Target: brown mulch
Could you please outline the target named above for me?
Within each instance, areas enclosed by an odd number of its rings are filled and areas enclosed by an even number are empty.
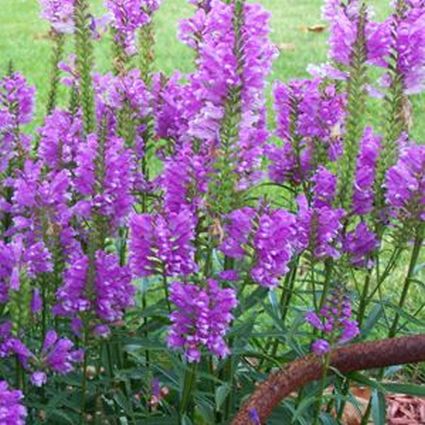
[[[387,425],[425,425],[425,398],[415,397],[402,394],[392,394],[386,396],[387,408]],[[347,404],[343,417],[343,421],[344,425],[360,425],[361,419],[358,410],[352,404]],[[362,411],[365,411],[369,402],[371,394],[369,389],[359,388],[352,388],[352,393],[356,398]],[[373,424],[372,420],[369,424]]]

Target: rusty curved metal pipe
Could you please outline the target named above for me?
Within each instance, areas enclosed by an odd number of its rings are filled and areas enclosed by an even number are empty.
[[[320,358],[312,354],[305,357],[295,360],[277,372],[271,374],[265,381],[258,385],[254,392],[243,405],[234,419],[231,425],[248,425],[252,423],[250,412],[254,409],[258,413],[261,423],[265,423],[275,407],[289,394],[310,382],[321,379],[323,372],[323,365]],[[331,354],[331,366],[343,373],[404,364],[425,361],[425,334],[354,344],[336,349]]]

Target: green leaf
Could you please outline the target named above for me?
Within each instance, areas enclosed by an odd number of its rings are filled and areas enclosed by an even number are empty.
[[[386,391],[393,393],[400,393],[408,395],[423,397],[425,397],[425,386],[423,385],[407,384],[389,383],[385,383],[387,384],[382,384]]]
[[[227,383],[220,386],[216,389],[215,396],[215,400],[216,410],[219,411],[223,403],[227,397],[230,392],[231,388],[231,386]]]
[[[373,420],[375,425],[386,425],[386,404],[385,397],[383,393],[374,389],[372,393],[371,406],[372,404],[372,414]]]

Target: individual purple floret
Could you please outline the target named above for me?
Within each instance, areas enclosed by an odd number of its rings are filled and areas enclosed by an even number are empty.
[[[137,276],[148,276],[159,273],[164,273],[168,276],[188,275],[196,271],[197,267],[194,259],[195,249],[193,243],[195,236],[196,219],[190,211],[183,210],[177,213],[133,215],[130,221],[130,262],[133,274]]]
[[[366,128],[360,144],[360,150],[357,161],[352,203],[353,213],[360,215],[365,215],[373,210],[374,192],[373,188],[375,179],[377,161],[379,156],[381,141],[381,137],[374,134],[372,128]]]
[[[75,0],[39,0],[42,9],[41,13],[41,17],[49,22],[52,27],[59,33],[72,33],[74,30],[74,12]]]
[[[245,207],[230,214],[225,229],[225,238],[219,249],[230,258],[242,259],[248,256],[252,256],[253,265],[251,271],[252,278],[261,285],[269,288],[278,286],[279,278],[288,273],[288,264],[294,252],[296,235],[295,222],[295,216],[284,210],[273,210],[257,213],[253,208]]]
[[[322,356],[329,352],[331,348],[329,342],[323,339],[319,339],[314,342],[313,343],[311,347],[312,352],[319,356]]]
[[[233,318],[231,311],[238,305],[234,289],[221,289],[216,281],[209,279],[205,288],[190,284],[175,282],[170,287],[170,300],[176,307],[170,317],[172,324],[167,339],[169,347],[176,349],[183,349],[187,362],[199,362],[201,358],[201,348],[205,347],[213,354],[222,358],[226,357],[230,351],[224,339]]]
[[[23,395],[21,391],[13,390],[10,389],[6,381],[0,381],[0,423],[3,425],[25,425],[25,419],[27,416],[27,411],[22,403]]]
[[[320,208],[309,208],[307,200],[303,195],[298,198],[299,211],[297,218],[297,242],[299,251],[309,250],[315,260],[322,260],[328,258],[339,258],[341,254],[340,246],[341,244],[341,235],[342,225],[341,221],[345,214],[344,210],[340,209],[333,209],[332,207],[324,206]]]
[[[379,246],[379,241],[375,233],[369,229],[366,223],[362,222],[351,232],[347,233],[343,245],[344,252],[348,254],[353,265],[357,267],[365,267],[369,268],[373,266],[372,254],[376,251]]]
[[[352,319],[352,314],[351,305],[349,297],[344,294],[341,288],[336,288],[331,294],[325,302],[319,313],[312,312],[306,313],[306,321],[314,328],[322,332],[322,337],[314,342],[312,346],[312,351],[319,355],[324,355],[330,350],[332,346],[349,342],[354,338],[359,335],[360,331],[357,322]]]
[[[393,214],[402,220],[414,220],[425,221],[425,146],[421,145],[416,145],[411,143],[402,148],[398,162],[387,171],[385,184],[387,205],[391,208]]]

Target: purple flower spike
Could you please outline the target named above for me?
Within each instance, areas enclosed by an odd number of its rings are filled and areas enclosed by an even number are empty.
[[[344,295],[341,288],[336,288],[331,294],[320,311],[319,313],[311,312],[306,313],[306,321],[314,328],[322,332],[323,338],[317,339],[312,345],[312,351],[320,357],[330,351],[331,347],[335,344],[343,344],[348,342],[359,335],[360,331],[357,323],[352,317],[351,303],[348,297]]]
[[[230,213],[225,229],[226,236],[219,249],[230,258],[241,259],[251,255],[254,261],[251,271],[252,278],[261,285],[270,288],[277,287],[280,278],[288,272],[288,264],[291,259],[295,249],[296,243],[295,216],[284,210],[272,210],[258,213],[252,208],[246,207]]]
[[[374,232],[373,232],[368,228],[367,224],[362,222],[357,226],[355,230],[347,234],[344,243],[344,250],[349,256],[352,264],[357,267],[364,267],[369,268],[373,266],[373,261],[371,257],[379,246],[379,242]]]
[[[407,144],[401,151],[400,158],[396,164],[388,170],[385,183],[386,191],[386,200],[389,207],[391,208],[393,215],[402,220],[414,220],[425,221],[425,146],[412,144]]]
[[[188,362],[199,362],[201,358],[201,347],[205,347],[216,356],[223,358],[227,356],[230,352],[224,338],[233,317],[231,311],[237,306],[236,294],[233,289],[221,289],[216,281],[210,279],[205,288],[190,284],[175,282],[170,286],[170,299],[177,309],[170,316],[172,324],[168,334],[168,345],[175,349],[183,349]]]
[[[379,156],[381,141],[381,137],[374,134],[372,128],[366,128],[360,146],[360,151],[357,160],[357,165],[355,178],[355,182],[352,201],[353,205],[353,213],[360,215],[365,215],[372,211],[373,207],[374,195],[373,187],[375,178],[377,161]]]
[[[7,425],[25,425],[25,419],[27,416],[27,410],[22,404],[23,395],[21,391],[14,390],[10,390],[6,381],[0,381],[0,423]]]
[[[60,33],[72,33],[74,30],[74,12],[75,0],[39,0],[42,9],[41,13],[41,17],[49,22],[56,31]]]
[[[195,236],[195,217],[188,211],[183,210],[177,214],[175,213],[148,215],[150,214],[133,215],[130,221],[131,234],[130,239],[130,262],[134,275],[139,276],[149,276],[158,273],[164,272],[168,276],[188,275],[194,272],[197,267],[194,260],[195,249],[193,243]]]

